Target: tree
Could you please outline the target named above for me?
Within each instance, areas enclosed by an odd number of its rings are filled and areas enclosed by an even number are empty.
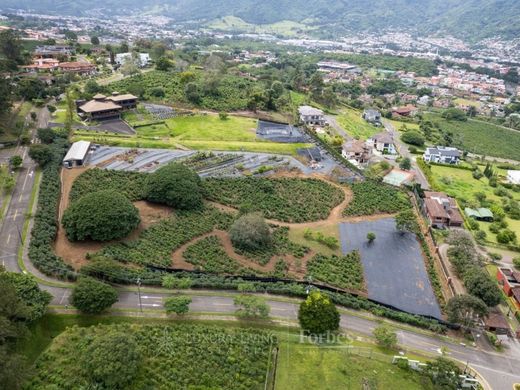
[[[92,383],[98,384],[107,389],[123,389],[128,387],[136,376],[141,362],[141,356],[139,352],[138,344],[130,332],[116,331],[109,331],[109,333],[98,335],[94,338],[87,347],[82,357],[82,363],[83,373],[85,377],[89,378]]]
[[[147,196],[147,200],[152,202],[165,204],[178,209],[188,210],[199,209],[202,205],[202,186],[200,178],[197,173],[182,164],[172,163],[160,168],[149,176],[147,185],[148,189]]]
[[[373,334],[378,344],[383,347],[388,349],[392,349],[396,347],[397,343],[397,336],[395,332],[387,326],[382,325],[374,328]]]
[[[245,318],[266,318],[269,316],[270,308],[267,304],[264,298],[252,295],[239,295],[234,298],[234,303],[238,308],[235,313],[237,316]]]
[[[488,309],[485,303],[480,299],[471,295],[459,295],[450,299],[447,304],[445,310],[447,314],[449,322],[461,325],[466,328],[471,328],[477,320],[485,317],[488,313]]]
[[[404,158],[403,158],[399,164],[400,169],[405,170],[410,170],[411,168],[411,162],[410,158],[406,157]]]
[[[367,239],[369,243],[372,243],[376,238],[376,237],[375,233],[371,232],[368,232],[367,235]]]
[[[62,223],[67,235],[68,239],[72,241],[81,241],[90,239],[97,241],[107,241],[125,237],[140,224],[139,210],[123,195],[113,190],[105,190],[86,194],[76,201],[66,210],[63,216]]]
[[[479,268],[473,267],[466,272],[463,277],[464,284],[469,294],[475,296],[485,302],[487,306],[492,307],[498,305],[501,299],[501,294],[497,285],[486,272]]]
[[[32,144],[29,149],[29,155],[38,165],[42,167],[52,160],[53,156],[52,149],[48,145],[40,144]]]
[[[246,214],[237,219],[233,224],[229,232],[231,241],[235,247],[247,250],[256,250],[264,248],[271,244],[271,235],[269,227],[262,216],[257,213],[252,213],[250,214]]]
[[[173,64],[168,58],[163,56],[164,57],[160,57],[156,62],[156,69],[160,71],[166,71],[170,70],[173,66]]]
[[[12,168],[15,169],[19,168],[22,165],[23,161],[22,157],[18,155],[13,155],[15,156],[10,157],[9,162]]]
[[[198,86],[195,82],[190,82],[186,84],[184,91],[186,97],[188,101],[194,104],[198,104],[201,98]]]
[[[455,108],[449,108],[442,113],[442,117],[449,121],[451,120],[460,121],[467,121],[467,117],[465,112],[463,110]]]
[[[82,277],[74,288],[71,297],[71,302],[74,307],[83,312],[89,314],[97,314],[102,312],[112,306],[116,302],[118,301],[118,296],[116,291],[113,287],[109,285],[89,277]]]
[[[340,316],[337,309],[328,296],[314,289],[309,295],[306,300],[301,303],[298,314],[299,323],[303,330],[312,334],[321,335],[331,331],[335,331],[339,328]]]
[[[443,357],[439,357],[434,361],[428,361],[426,366],[422,373],[430,379],[433,384],[435,389],[452,390],[458,390],[462,386],[460,375],[462,370],[453,362]]]
[[[98,93],[102,92],[103,88],[94,80],[88,80],[85,85],[84,90],[85,93],[89,95],[94,95]]]
[[[227,120],[228,118],[228,114],[225,112],[219,112],[219,116],[220,120]]]
[[[424,145],[425,140],[423,136],[418,132],[413,130],[412,130],[405,132],[401,137],[402,141],[406,143],[420,147]]]
[[[476,107],[472,105],[471,104],[468,108],[467,112],[467,116],[471,118],[472,118],[476,116],[478,112]]]
[[[410,210],[405,210],[399,213],[395,218],[396,225],[396,229],[401,232],[410,232],[416,234],[420,232],[420,228],[415,214],[412,209],[408,209]]]
[[[0,32],[0,71],[17,71],[18,65],[22,65],[24,63],[24,59],[22,51],[22,43],[20,38],[20,34],[14,29],[7,29]]]
[[[509,229],[503,229],[497,234],[496,238],[498,242],[504,244],[508,244],[512,242],[515,242],[517,238],[515,232]]]
[[[96,46],[100,44],[100,42],[99,37],[95,36],[92,36],[90,40],[92,45]]]
[[[53,142],[56,136],[56,134],[52,128],[39,128],[37,131],[38,138],[39,138],[41,142],[45,144],[49,144]]]
[[[518,269],[519,271],[520,269],[520,256],[513,258],[513,263],[514,267]]]
[[[189,296],[176,296],[172,297],[165,298],[164,306],[168,315],[174,313],[180,315],[187,313],[189,310],[189,306],[192,300]]]

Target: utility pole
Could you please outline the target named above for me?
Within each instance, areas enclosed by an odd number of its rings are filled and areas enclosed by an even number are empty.
[[[141,281],[139,277],[137,279],[138,293],[139,305],[141,313],[143,311],[142,306],[141,295],[140,291]]]

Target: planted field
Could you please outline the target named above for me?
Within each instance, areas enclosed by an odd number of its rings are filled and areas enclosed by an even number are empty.
[[[469,152],[487,156],[498,157],[520,161],[520,131],[513,130],[505,128],[489,123],[470,119],[467,121],[447,121],[438,115],[432,114],[428,114],[426,119],[436,122],[443,131],[449,132],[453,133],[454,144],[459,147]]]
[[[280,179],[247,178],[237,179],[208,179],[204,181],[208,199],[229,206],[237,208],[246,208],[251,211],[259,211],[267,218],[287,222],[297,223],[320,220],[327,218],[333,208],[343,201],[344,195],[341,190],[323,181],[315,179],[286,178]]]
[[[312,276],[313,280],[337,287],[347,289],[364,290],[364,284],[363,269],[359,252],[355,251],[342,256],[325,256],[320,254],[313,257],[307,264],[307,270],[308,276]]]
[[[348,134],[354,138],[358,139],[365,140],[376,134],[381,132],[382,129],[374,126],[365,121],[361,116],[362,112],[352,109],[344,109],[336,118],[338,122],[345,130]]]
[[[129,384],[123,387],[127,389],[191,389],[264,389],[266,374],[270,371],[271,351],[277,343],[275,337],[265,331],[197,325],[153,325],[121,324],[119,325],[100,325],[87,328],[71,327],[58,336],[36,362],[36,374],[27,387],[29,389],[54,388],[103,388],[93,380],[93,373],[87,371],[85,361],[90,346],[105,335],[123,334],[137,345],[136,370],[132,372]]]
[[[344,211],[344,215],[349,216],[356,216],[369,215],[381,213],[395,213],[410,207],[410,202],[406,194],[402,191],[394,187],[368,180],[362,182],[353,184],[351,187],[353,194],[353,200]]]

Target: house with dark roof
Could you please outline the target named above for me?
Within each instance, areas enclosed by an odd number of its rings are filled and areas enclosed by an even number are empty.
[[[441,229],[453,227],[461,227],[463,224],[463,218],[454,199],[441,192],[436,192],[424,191],[423,206],[422,204],[423,211],[432,227]]]
[[[457,148],[440,146],[426,148],[427,149],[423,155],[424,161],[429,162],[448,164],[458,164],[462,154]]]
[[[515,271],[509,268],[499,267],[497,270],[497,277],[499,285],[501,286],[506,296],[510,297],[516,308],[520,311],[520,271]]]
[[[325,126],[326,122],[324,114],[322,110],[309,106],[299,106],[298,110],[301,123],[302,123],[308,126]]]
[[[115,91],[112,96],[108,97],[102,94],[96,94],[91,101],[76,100],[77,112],[80,117],[85,120],[96,120],[119,119],[122,111],[136,107],[138,98],[135,96],[130,94],[120,95]]]
[[[388,154],[393,155],[397,154],[397,149],[396,149],[393,137],[390,132],[384,131],[380,133],[373,136],[366,141],[368,145],[369,145],[374,149],[383,154]]]
[[[344,143],[342,147],[342,156],[346,159],[353,164],[357,166],[362,166],[368,163],[372,155],[372,148],[365,142],[361,140],[351,140]]]

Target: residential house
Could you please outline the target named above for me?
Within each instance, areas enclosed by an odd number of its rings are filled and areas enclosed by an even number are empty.
[[[393,155],[397,154],[397,150],[391,133],[385,131],[380,133],[373,136],[366,141],[368,145],[369,145],[380,153]]]
[[[509,268],[501,267],[497,271],[497,277],[499,284],[502,288],[506,296],[510,297],[516,307],[520,310],[520,271],[515,271]]]
[[[411,105],[407,105],[407,106],[395,108],[392,109],[392,115],[399,117],[412,117],[416,115],[418,111],[418,110],[415,106]]]
[[[80,100],[76,101],[77,111],[78,115],[83,119],[88,120],[96,120],[119,119],[122,111],[136,107],[138,98],[136,96],[128,94],[120,95],[115,92],[112,96],[108,97],[104,95],[100,94],[95,95],[92,100],[88,101]]]
[[[300,121],[304,124],[308,126],[324,126],[326,122],[324,114],[322,110],[309,106],[300,106],[298,110],[300,117]]]
[[[45,45],[43,46],[37,46],[34,51],[34,56],[41,58],[54,58],[58,59],[63,58],[68,58],[72,53],[72,48],[68,46],[52,45]]]
[[[518,170],[508,170],[507,173],[507,182],[513,184],[520,185],[520,171]]]
[[[427,148],[423,156],[424,161],[431,162],[449,164],[458,164],[462,154],[457,148],[440,146],[433,147]]]
[[[133,53],[127,52],[129,53],[122,53],[116,54],[115,59],[115,63],[120,66],[123,65],[129,61],[135,61],[136,66],[144,67],[150,64],[151,59],[148,53]]]
[[[381,120],[382,116],[381,114],[378,110],[370,109],[365,109],[362,115],[362,118],[366,121],[372,124],[379,126],[381,125]]]
[[[461,227],[463,224],[463,218],[457,207],[456,201],[452,198],[441,192],[433,192],[425,191],[422,208],[432,227],[442,229],[452,227]]]
[[[74,73],[84,75],[92,75],[96,73],[96,66],[90,63],[86,62],[63,62],[58,64],[58,69],[64,72],[69,73]]]
[[[424,95],[417,100],[417,104],[419,105],[426,106],[430,103],[431,99],[430,96],[426,95]]]
[[[494,220],[494,216],[490,209],[484,208],[473,209],[471,208],[465,208],[464,213],[469,217],[479,221],[491,222]]]
[[[361,140],[350,140],[352,141],[345,142],[342,147],[342,156],[350,162],[356,166],[361,166],[366,164],[369,162],[372,155],[372,148],[365,142]]]

